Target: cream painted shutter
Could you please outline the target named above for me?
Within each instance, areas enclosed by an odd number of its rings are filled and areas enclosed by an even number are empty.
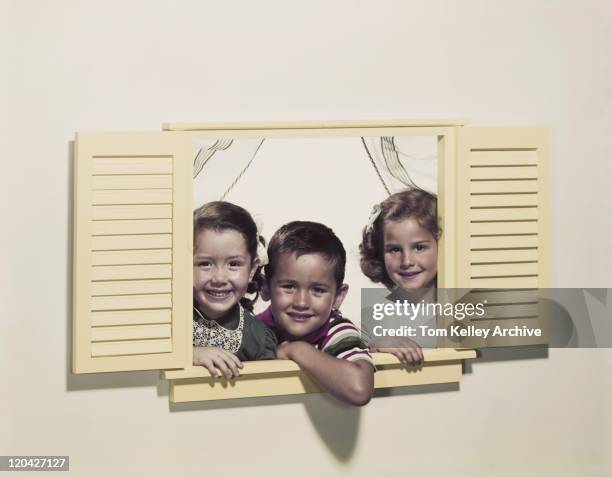
[[[542,311],[538,308],[536,289],[549,287],[549,199],[548,129],[539,127],[464,127],[459,134],[458,195],[457,207],[458,217],[458,256],[457,279],[458,287],[469,289],[524,289],[524,291],[511,293],[485,292],[488,298],[487,315],[489,326],[512,318],[517,325],[533,325],[537,322],[545,327]],[[519,339],[499,339],[490,344],[494,346],[543,343],[544,339],[531,337]],[[494,303],[506,303],[495,308]]]
[[[75,146],[74,199],[74,279],[73,373],[179,368],[191,365],[191,310],[192,216],[190,146],[180,133],[164,132],[160,133],[77,134]]]

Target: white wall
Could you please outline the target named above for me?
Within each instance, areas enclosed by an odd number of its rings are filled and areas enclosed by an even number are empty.
[[[158,130],[162,121],[212,121],[466,117],[478,125],[543,124],[552,128],[552,260],[555,286],[611,286],[612,227],[610,189],[612,145],[612,7],[608,0],[504,1],[485,0],[284,2],[267,0],[235,2],[191,1],[5,1],[0,2],[0,47],[3,68],[0,77],[1,133],[0,336],[0,454],[66,454],[75,475],[125,474],[141,470],[150,475],[338,475],[513,475],[598,476],[610,474],[612,352],[600,350],[552,350],[548,357],[475,363],[458,389],[397,390],[392,396],[379,397],[362,410],[344,408],[321,396],[263,399],[169,408],[166,387],[153,373],[71,376],[68,371],[71,287],[71,141],[76,131],[125,131]]]

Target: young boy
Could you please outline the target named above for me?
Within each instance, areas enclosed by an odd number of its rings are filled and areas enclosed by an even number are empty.
[[[341,242],[331,229],[319,223],[295,221],[284,225],[273,235],[268,248],[269,263],[265,267],[265,281],[262,296],[271,301],[271,306],[256,318],[275,329],[281,343],[276,351],[278,359],[292,359],[317,382],[321,388],[343,401],[353,405],[361,406],[368,403],[372,396],[374,365],[366,345],[361,338],[359,331],[351,321],[342,317],[339,308],[348,291],[348,285],[343,283],[345,270],[346,252]]]

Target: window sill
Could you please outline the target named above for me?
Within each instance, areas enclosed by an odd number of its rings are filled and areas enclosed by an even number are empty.
[[[288,360],[245,362],[240,377],[230,381],[223,378],[212,378],[209,372],[203,367],[193,367],[185,369],[161,371],[162,378],[170,381],[170,400],[175,403],[185,402],[286,395],[322,392],[306,373],[302,372],[296,363]],[[462,373],[462,360],[477,358],[474,350],[434,349],[424,351],[424,364],[418,368],[405,367],[392,355],[384,353],[374,353],[373,356],[377,371],[375,375],[375,388],[384,388],[419,385],[460,382]]]

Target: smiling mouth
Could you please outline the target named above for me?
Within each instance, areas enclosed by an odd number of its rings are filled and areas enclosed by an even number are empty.
[[[300,322],[305,322],[312,318],[314,316],[312,315],[300,313],[287,313],[287,314],[293,321]]]
[[[423,272],[421,271],[413,271],[409,272],[398,272],[399,275],[404,278],[411,278],[416,276]]]
[[[205,290],[206,295],[214,300],[224,300],[230,296],[231,292],[231,290]]]

